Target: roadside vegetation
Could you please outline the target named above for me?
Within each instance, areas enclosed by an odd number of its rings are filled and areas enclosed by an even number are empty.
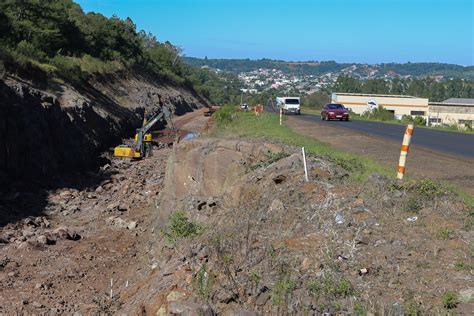
[[[211,132],[211,136],[227,137],[260,138],[277,141],[292,146],[304,147],[307,154],[312,156],[323,157],[342,167],[350,173],[350,179],[357,181],[365,181],[370,174],[379,173],[391,177],[395,174],[394,170],[373,161],[365,157],[341,151],[310,137],[296,133],[284,124],[279,126],[279,116],[273,113],[263,113],[257,117],[251,112],[237,112],[237,107],[230,105],[226,105],[216,112],[215,117],[217,127]],[[411,200],[407,200],[402,208],[416,210],[421,208],[423,202],[438,196],[443,193],[450,192],[455,194],[463,200],[470,210],[466,218],[466,225],[474,226],[474,197],[463,192],[462,188],[443,183],[439,183],[428,179],[412,179],[408,176],[406,181],[398,189],[410,192],[417,196]]]
[[[351,172],[351,178],[361,181],[366,179],[368,175],[376,172],[389,175],[391,171],[384,167],[364,157],[336,150],[329,145],[318,141],[310,137],[298,134],[285,125],[279,126],[279,116],[271,113],[264,113],[257,117],[252,113],[235,113],[235,107],[229,105],[224,107],[215,114],[216,116],[217,127],[213,132],[215,136],[224,137],[229,137],[260,138],[278,141],[291,146],[305,147],[305,151],[309,155],[324,157]]]

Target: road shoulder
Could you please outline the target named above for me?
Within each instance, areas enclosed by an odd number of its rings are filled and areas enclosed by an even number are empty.
[[[395,141],[368,135],[338,126],[330,126],[316,122],[304,120],[298,117],[287,116],[286,124],[296,132],[302,134],[315,138],[323,142],[330,144],[336,148],[341,150],[366,156],[371,159],[385,165],[392,166],[395,172],[399,157],[402,135],[400,135],[400,142]],[[407,165],[407,174],[419,177],[429,177],[441,181],[445,181],[461,188],[466,192],[470,194],[474,194],[474,160],[466,158],[459,158],[442,153],[436,152],[419,147],[412,146],[409,153]]]

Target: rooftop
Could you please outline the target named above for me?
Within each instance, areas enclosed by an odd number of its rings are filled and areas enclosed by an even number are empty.
[[[460,104],[465,105],[467,104],[474,105],[474,99],[468,98],[450,98],[440,103],[449,104]]]
[[[338,93],[336,92],[332,94],[334,94],[344,96],[342,95],[351,96],[356,96],[375,97],[383,97],[402,98],[420,99],[424,99],[425,98],[413,97],[415,96],[401,95],[390,95],[376,94],[372,94],[354,93]]]

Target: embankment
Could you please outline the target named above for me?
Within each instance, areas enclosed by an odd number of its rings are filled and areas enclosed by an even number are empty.
[[[102,161],[98,158],[102,152],[120,143],[122,137],[130,137],[136,127],[140,126],[145,110],[148,114],[160,111],[160,102],[172,107],[178,116],[194,109],[208,105],[208,101],[200,96],[193,90],[164,81],[156,80],[138,72],[122,72],[124,73],[97,76],[82,86],[76,88],[66,84],[49,84],[48,90],[36,88],[30,81],[8,75],[0,81],[0,183],[4,189],[15,182],[39,180],[43,181],[71,172],[80,172],[96,168]],[[163,128],[159,123],[156,128]]]

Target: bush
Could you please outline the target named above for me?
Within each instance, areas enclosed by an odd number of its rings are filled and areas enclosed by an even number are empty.
[[[59,76],[74,84],[80,84],[87,80],[87,74],[83,73],[80,65],[75,58],[68,57],[57,55],[52,59],[51,58],[51,63],[56,67]]]
[[[286,302],[288,295],[289,295],[293,292],[296,287],[296,282],[285,276],[276,282],[271,292],[272,302],[275,305],[281,305],[285,302]]]
[[[214,116],[215,122],[219,125],[223,125],[228,124],[233,121],[236,116],[236,114],[235,107],[231,105],[226,105],[222,107],[214,114]]]
[[[185,238],[197,236],[202,233],[202,227],[198,224],[194,222],[189,220],[184,211],[178,211],[171,214],[169,220],[167,227],[164,232],[164,235],[169,242],[173,243],[181,238]]]
[[[192,284],[193,282],[193,287],[196,292],[197,296],[204,300],[208,300],[214,282],[214,278],[213,274],[207,271],[207,267],[205,263],[200,269],[193,277]]]
[[[20,42],[19,42],[15,50],[17,54],[23,56],[24,58],[19,57],[21,58],[18,59],[23,59],[23,61],[28,60],[35,60],[40,61],[45,60],[46,56],[32,44],[24,40]]]
[[[389,121],[394,120],[394,113],[383,108],[383,106],[379,106],[379,107],[371,111],[366,111],[360,116],[364,117],[377,120],[384,121]]]
[[[442,300],[444,308],[448,309],[452,309],[456,308],[459,302],[458,303],[458,298],[456,293],[451,291],[448,291],[443,295]]]

